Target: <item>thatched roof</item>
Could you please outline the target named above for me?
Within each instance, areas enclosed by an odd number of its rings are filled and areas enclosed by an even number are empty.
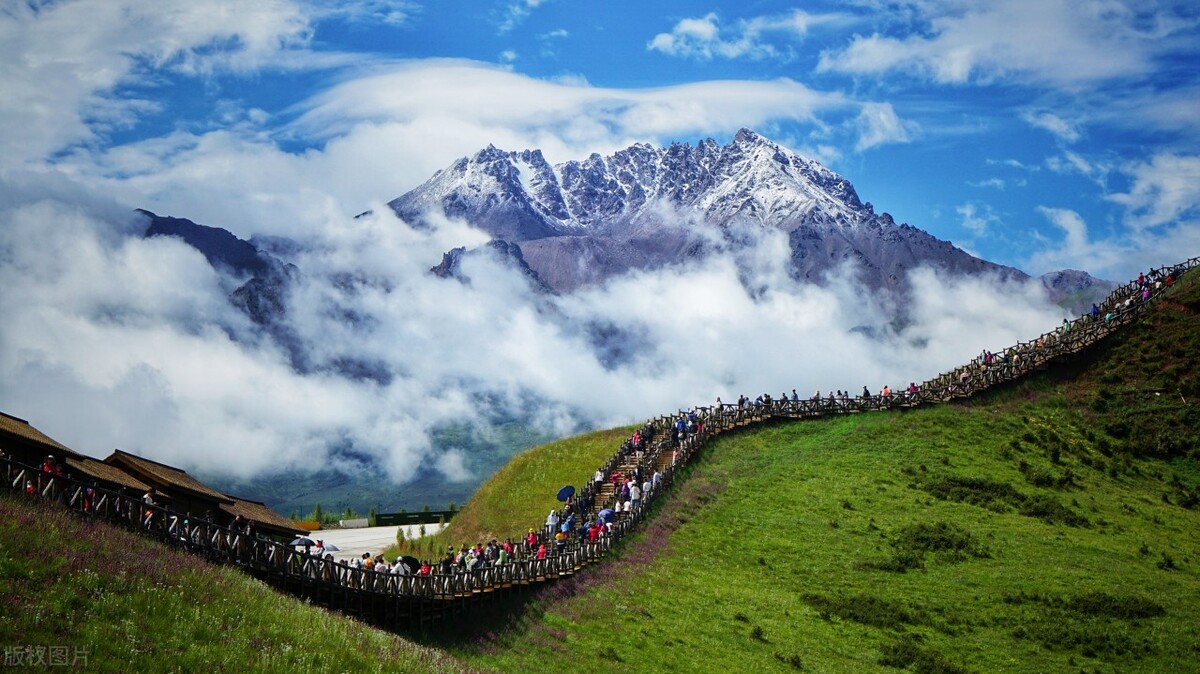
[[[119,450],[114,450],[113,454],[105,459],[104,463],[121,468],[153,486],[157,490],[169,493],[173,489],[181,490],[197,496],[223,504],[232,502],[231,498],[211,488],[189,475],[186,471]]]

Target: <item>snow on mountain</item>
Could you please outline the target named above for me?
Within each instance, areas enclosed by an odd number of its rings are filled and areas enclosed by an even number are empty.
[[[438,172],[429,181],[388,204],[403,220],[420,225],[431,211],[464,219],[498,239],[518,244],[529,267],[556,291],[567,292],[629,271],[677,263],[702,255],[712,240],[694,229],[697,224],[715,228],[737,246],[733,228],[749,226],[776,228],[787,234],[792,251],[793,277],[816,281],[848,260],[858,265],[860,280],[871,288],[903,293],[906,271],[923,264],[954,273],[973,274],[990,271],[1006,277],[1026,277],[1021,271],[981,260],[914,227],[896,224],[888,214],[876,214],[871,204],[862,202],[852,184],[842,176],[745,128],[723,147],[710,138],[695,145],[674,143],[664,149],[638,143],[606,157],[596,154],[550,167],[539,151],[505,152],[491,146]]]

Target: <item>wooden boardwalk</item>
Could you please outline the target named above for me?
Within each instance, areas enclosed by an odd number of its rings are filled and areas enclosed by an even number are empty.
[[[627,477],[639,471],[642,483],[658,473],[661,483],[643,496],[638,508],[614,514],[611,530],[595,542],[581,540],[574,531],[563,552],[550,552],[543,560],[523,550],[511,562],[424,576],[381,573],[311,556],[271,540],[161,508],[71,477],[48,475],[36,467],[20,464],[8,457],[0,457],[5,487],[34,497],[55,500],[82,515],[117,523],[218,563],[233,564],[279,590],[391,630],[407,630],[433,626],[443,618],[464,614],[468,608],[569,576],[602,559],[616,541],[639,526],[649,506],[670,489],[679,469],[712,438],[737,429],[787,419],[806,419],[916,407],[973,396],[1004,383],[1017,380],[1086,349],[1137,320],[1169,290],[1166,283],[1156,287],[1155,281],[1173,273],[1174,280],[1200,264],[1200,257],[1149,272],[1146,288],[1133,281],[1116,289],[1100,308],[1099,318],[1086,315],[1027,342],[1018,343],[989,358],[985,356],[922,383],[913,391],[898,391],[891,394],[802,400],[769,400],[691,408],[648,420],[640,432],[642,443],[626,442],[600,469],[603,482],[588,481],[578,496],[592,505],[584,515],[587,520],[617,503],[617,487],[610,478],[615,472]],[[678,433],[681,418],[685,431]]]

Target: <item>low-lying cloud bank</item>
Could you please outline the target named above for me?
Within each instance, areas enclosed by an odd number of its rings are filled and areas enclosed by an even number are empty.
[[[635,274],[558,298],[535,292],[520,274],[491,255],[465,257],[464,280],[439,278],[427,272],[446,249],[483,243],[485,236],[458,222],[415,231],[379,207],[373,216],[332,221],[299,241],[303,248],[291,259],[301,271],[288,297],[287,325],[306,355],[307,367],[298,372],[290,355],[227,300],[239,281],[213,269],[200,253],[174,237],[143,238],[134,212],[95,195],[7,182],[0,215],[0,311],[0,409],[25,417],[66,445],[99,457],[116,447],[205,472],[245,477],[291,468],[375,466],[391,480],[404,483],[426,468],[454,480],[478,479],[472,459],[454,447],[434,447],[430,432],[447,425],[486,426],[499,420],[522,419],[553,435],[632,422],[687,406],[769,392],[895,387],[938,374],[988,348],[997,349],[1053,328],[1063,313],[1045,302],[1037,282],[1019,285],[986,278],[945,279],[926,269],[913,272],[914,299],[905,328],[889,328],[889,314],[854,286],[849,268],[821,286],[796,284],[787,277],[788,245],[778,232],[759,231],[751,248],[710,257],[702,264]]]

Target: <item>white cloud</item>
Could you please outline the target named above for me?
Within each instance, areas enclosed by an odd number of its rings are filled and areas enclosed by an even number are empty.
[[[1076,173],[1090,179],[1103,189],[1106,185],[1107,180],[1113,168],[1109,159],[1090,159],[1079,153],[1064,149],[1061,154],[1048,157],[1046,161],[1047,168],[1056,173],[1065,174]]]
[[[721,21],[715,11],[698,18],[680,19],[669,33],[658,33],[647,45],[647,49],[673,56],[709,60],[717,57],[731,59],[744,57],[754,59],[781,57],[790,57],[787,43],[802,40],[812,26],[843,21],[844,17],[837,15],[812,15],[800,9],[786,14],[739,19],[726,30],[721,27]],[[781,47],[771,41],[775,38],[781,38],[785,44]]]
[[[1066,87],[1112,78],[1135,77],[1153,70],[1156,55],[1172,50],[1188,49],[1183,31],[1190,23],[1171,8],[1144,9],[1125,2],[1081,3],[1070,0],[1048,0],[1041,2],[1006,0],[970,4],[951,0],[921,0],[902,4],[914,19],[907,33],[856,35],[847,48],[823,51],[818,70],[857,74],[882,74],[896,70],[942,83],[960,84],[1011,79]]]
[[[1200,250],[1200,221],[1183,219],[1163,229],[1154,236],[1138,232],[1093,240],[1085,219],[1074,210],[1041,206],[1036,211],[1061,232],[1061,239],[1040,238],[1044,244],[1041,250],[1032,255],[1024,267],[1036,274],[1061,269],[1085,269],[1097,276],[1119,281],[1136,277],[1137,273],[1155,267],[1182,261]]]
[[[1000,223],[1000,219],[990,205],[973,203],[969,202],[956,207],[956,212],[961,218],[961,226],[970,231],[977,237],[987,236],[992,226]]]
[[[406,25],[414,15],[422,10],[418,4],[409,0],[352,0],[333,3],[322,3],[318,5],[322,14],[327,17],[332,16],[342,17],[351,21],[369,24]]]
[[[1121,170],[1132,179],[1129,192],[1109,195],[1109,199],[1126,207],[1126,222],[1138,231],[1200,216],[1200,155],[1180,155],[1168,152],[1158,152],[1149,161],[1132,163]]]
[[[1006,187],[1006,180],[999,178],[991,178],[979,181],[968,181],[967,184],[973,187],[986,188],[993,188],[1003,191]]]
[[[1042,169],[1041,167],[1036,165],[1028,165],[1016,159],[1009,158],[1001,160],[993,159],[986,160],[987,165],[996,165],[1003,166],[1029,172],[1036,172]]]
[[[504,7],[501,18],[498,25],[498,30],[500,34],[508,33],[525,21],[531,13],[541,5],[550,0],[514,0]]]
[[[129,126],[140,116],[157,108],[157,103],[116,91],[131,85],[153,87],[162,75],[204,76],[216,72],[249,73],[262,68],[289,69],[334,67],[358,61],[340,53],[320,53],[310,50],[314,22],[324,15],[311,4],[281,0],[247,3],[233,0],[140,2],[135,0],[74,0],[55,3],[10,3],[0,18],[0,79],[6,92],[0,99],[0,128],[21,130],[0,136],[0,168],[25,165],[71,144],[96,142],[98,134]]]
[[[1048,131],[1058,138],[1070,144],[1080,139],[1080,134],[1076,126],[1056,115],[1048,112],[1035,113],[1030,111],[1024,111],[1020,117],[1033,127]]]
[[[901,120],[890,103],[865,103],[855,121],[859,136],[855,149],[860,152],[880,145],[892,143],[906,143],[911,141],[912,136],[919,128],[915,121]]]

